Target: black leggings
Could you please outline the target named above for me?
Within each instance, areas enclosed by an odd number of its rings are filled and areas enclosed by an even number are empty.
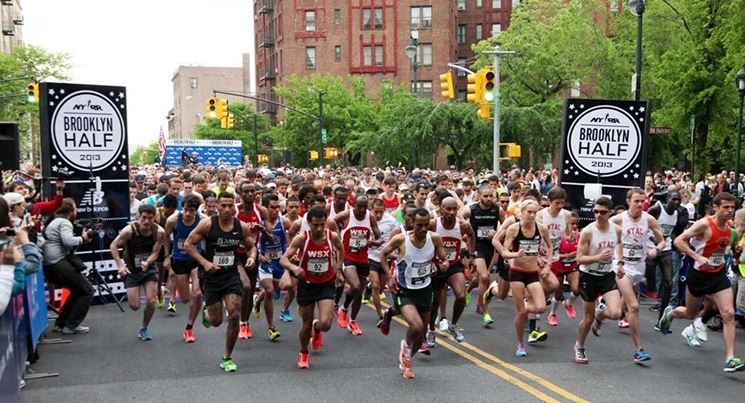
[[[668,305],[671,299],[672,283],[672,274],[673,270],[672,263],[672,252],[668,252],[657,256],[654,260],[647,260],[645,276],[646,277],[647,289],[656,289],[656,269],[659,264],[662,275],[659,293],[660,303],[658,319],[662,316],[664,310]]]

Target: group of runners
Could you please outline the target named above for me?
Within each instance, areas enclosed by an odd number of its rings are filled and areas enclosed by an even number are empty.
[[[575,303],[581,298],[583,317],[578,324],[573,360],[581,365],[589,363],[585,342],[590,331],[599,338],[605,320],[622,320],[630,329],[636,363],[650,360],[640,337],[638,286],[643,281],[647,262],[658,260],[674,247],[692,260],[684,306],[674,307],[663,297],[658,327],[661,334],[669,333],[673,318],[692,321],[681,333],[691,346],[707,339],[700,312],[720,312],[724,325],[725,371],[744,370],[745,364],[734,355],[735,328],[732,291],[726,273],[727,257],[732,254],[731,222],[736,198],[724,192],[713,198],[714,215],[704,217],[686,229],[676,227],[674,213],[664,206],[654,216],[642,209],[646,194],[640,189],[629,189],[626,201],[629,208],[614,215],[614,204],[603,196],[593,202],[594,221],[579,232],[577,214],[565,209],[566,193],[560,186],[549,190],[546,199],[508,183],[508,191],[497,194],[497,183],[486,181],[466,191],[457,191],[449,177],[398,187],[395,177],[384,178],[381,192],[354,176],[339,179],[326,194],[312,179],[291,188],[258,184],[255,179],[242,179],[233,190],[222,176],[211,193],[181,192],[181,179],[171,178],[168,193],[153,204],[140,204],[135,221],[123,229],[110,247],[126,288],[130,307],[137,311],[144,296],[145,304],[140,339],[151,340],[148,327],[165,284],[170,290],[169,310],[175,311],[174,300],[190,305],[182,339],[188,344],[197,341],[193,328],[198,317],[206,328],[227,324],[225,349],[219,366],[229,373],[238,370],[232,355],[237,340],[254,337],[248,322],[251,315],[264,315],[270,341],[281,336],[274,323],[274,301],[285,291],[279,318],[287,323],[293,321],[290,308],[294,299],[300,319],[298,368],[310,368],[310,351],[324,347],[324,334],[336,324],[357,337],[364,332],[358,321],[363,301],[370,300],[378,317],[377,326],[384,335],[389,334],[392,318],[398,314],[408,325],[398,353],[398,365],[404,379],[414,378],[413,357],[436,347],[438,334],[462,342],[465,337],[458,322],[477,289],[477,308],[486,327],[494,324],[488,307],[491,300],[513,298],[517,357],[527,356],[525,325],[528,345],[547,341],[549,334],[536,323],[546,313],[549,326],[558,325],[558,311],[563,306],[569,318],[576,318]],[[452,298],[451,315],[447,315],[449,294]],[[393,301],[389,307],[380,300]]]

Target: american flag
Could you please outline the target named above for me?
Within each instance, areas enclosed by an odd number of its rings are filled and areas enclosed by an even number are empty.
[[[166,142],[163,130],[161,125],[160,129],[159,138],[159,155],[161,160],[163,160],[165,154],[166,146]]]

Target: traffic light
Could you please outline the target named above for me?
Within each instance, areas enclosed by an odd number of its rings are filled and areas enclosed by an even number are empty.
[[[221,124],[221,128],[226,129],[230,129],[234,128],[234,114],[229,112],[227,116],[223,116],[220,120]]]
[[[483,119],[488,120],[490,119],[490,108],[489,104],[481,104],[480,106],[479,104],[479,109],[478,113],[479,117]]]
[[[439,76],[441,85],[441,90],[442,90],[441,94],[443,98],[451,99],[455,99],[452,72],[448,71],[447,73],[442,74]]]
[[[30,82],[27,86],[28,95],[27,100],[30,103],[38,104],[39,102],[39,96],[38,83],[34,82]]]
[[[257,159],[259,163],[264,163],[264,164],[268,163],[269,159],[268,155],[264,154],[258,154]]]
[[[329,148],[324,148],[324,158],[330,160],[332,160],[338,158],[339,151],[337,148],[331,147],[327,147]]]
[[[509,143],[507,146],[507,154],[508,158],[515,159],[517,159],[521,157],[521,146],[514,143]]]
[[[494,104],[496,97],[496,75],[493,67],[489,66],[482,69],[478,71],[483,74],[483,82],[482,80],[483,89],[482,94],[484,103]]]
[[[468,74],[467,79],[467,102],[478,104],[482,104],[483,102],[482,86],[481,83],[483,77],[479,72],[475,72],[477,73]]]
[[[319,154],[318,151],[312,150],[310,151],[309,152],[309,159],[312,160],[316,160],[319,158]]]
[[[229,112],[228,108],[229,104],[228,100],[224,98],[217,98],[216,117],[220,119],[226,118]]]
[[[211,97],[209,98],[208,98],[205,104],[205,116],[206,116],[210,118],[217,118],[217,112],[216,110],[218,102],[216,97]]]

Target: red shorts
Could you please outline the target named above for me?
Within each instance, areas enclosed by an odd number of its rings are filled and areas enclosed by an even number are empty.
[[[578,266],[576,261],[568,263],[563,262],[562,260],[557,260],[559,261],[552,262],[551,271],[556,275],[565,275],[572,272],[578,271]]]

